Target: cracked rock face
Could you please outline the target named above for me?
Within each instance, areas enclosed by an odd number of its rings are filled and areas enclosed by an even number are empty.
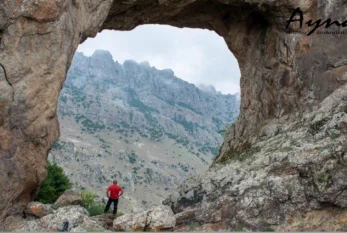
[[[5,0],[0,3],[0,91],[0,200],[0,221],[10,215],[21,213],[28,202],[34,198],[38,187],[46,175],[46,160],[48,151],[53,143],[59,136],[59,125],[57,120],[56,111],[58,96],[65,78],[70,62],[79,43],[88,36],[94,36],[104,20],[110,7],[111,1],[79,1],[57,0],[35,1],[19,1]],[[91,2],[98,3],[93,7]]]
[[[59,135],[59,126],[56,114],[58,96],[74,53],[79,43],[103,29],[130,30],[139,25],[152,23],[167,24],[179,27],[203,28],[213,30],[224,38],[229,48],[238,60],[242,74],[241,81],[241,112],[238,120],[231,128],[224,142],[217,162],[225,162],[231,157],[236,157],[244,152],[247,138],[269,120],[281,119],[285,122],[292,122],[309,112],[314,110],[319,103],[346,82],[346,46],[342,35],[313,35],[309,37],[301,34],[285,34],[285,22],[298,6],[304,11],[305,20],[323,18],[344,18],[345,7],[342,0],[333,1],[313,0],[277,0],[137,0],[51,0],[27,1],[3,0],[0,4],[0,198],[0,221],[11,215],[21,213],[35,195],[38,187],[46,175],[45,165],[48,151]],[[276,130],[269,128],[266,132],[276,134]],[[213,189],[213,185],[207,184],[207,188]],[[262,190],[253,194],[260,195]],[[214,218],[218,219],[220,215],[216,214]]]
[[[96,232],[101,232],[106,231],[99,221],[90,217],[86,209],[80,206],[75,206],[73,205],[60,208],[52,213],[44,216],[38,219],[27,221],[18,222],[16,227],[14,228],[14,232],[56,232],[60,231],[65,221],[69,221],[68,232],[85,232],[89,231]]]
[[[318,231],[325,230],[343,231],[347,229],[344,210],[347,206],[347,134],[346,130],[347,114],[347,84],[323,101],[318,109],[289,124],[272,121],[262,128],[277,128],[275,135],[269,134],[262,130],[249,138],[252,142],[248,150],[244,151],[237,157],[233,157],[222,163],[216,163],[204,174],[187,180],[173,193],[163,203],[172,207],[177,221],[177,231],[185,231],[187,225],[194,223],[202,230],[210,229],[237,230],[239,226],[252,231],[264,231],[270,228],[280,231]],[[322,220],[324,215],[329,221]]]
[[[176,219],[170,207],[164,205],[160,205],[156,207],[147,211],[134,214],[128,214],[118,217],[114,220],[113,225],[115,231],[150,231],[155,232],[170,231],[174,228],[176,223]]]
[[[27,207],[25,211],[26,214],[32,215],[36,217],[42,217],[47,215],[53,213],[53,209],[52,209],[51,205],[45,204],[43,204],[39,202],[30,202]]]

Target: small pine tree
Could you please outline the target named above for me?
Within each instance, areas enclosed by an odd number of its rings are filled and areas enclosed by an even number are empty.
[[[64,173],[62,168],[60,167],[55,163],[51,164],[48,160],[47,164],[47,168],[48,174],[46,178],[40,187],[38,194],[35,200],[41,202],[45,204],[53,204],[59,197],[59,196],[63,194],[63,192],[71,187],[71,183],[69,179]]]

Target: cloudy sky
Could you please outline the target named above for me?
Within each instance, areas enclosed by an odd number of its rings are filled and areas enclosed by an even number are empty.
[[[181,29],[169,26],[155,25],[144,25],[138,27],[131,31],[113,31],[105,30],[99,34],[94,38],[89,39],[79,46],[78,50],[89,56],[97,49],[102,49],[110,51],[114,59],[121,63],[125,60],[131,59],[138,62],[147,61],[153,66],[159,69],[164,69],[169,68],[173,70],[176,76],[196,85],[212,85],[219,91],[226,94],[239,92],[240,87],[239,83],[240,75],[239,67],[236,59],[228,49],[223,39],[214,32],[207,30],[185,28]]]

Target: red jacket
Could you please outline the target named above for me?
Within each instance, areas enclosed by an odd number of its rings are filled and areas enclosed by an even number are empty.
[[[119,198],[119,194],[122,190],[122,188],[120,186],[116,185],[112,184],[114,185],[110,185],[108,188],[108,191],[110,191],[110,198],[113,199],[117,199]]]

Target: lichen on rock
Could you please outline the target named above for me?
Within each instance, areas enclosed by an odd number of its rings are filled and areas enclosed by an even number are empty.
[[[347,168],[346,164],[347,148],[347,135],[340,123],[347,121],[347,115],[343,110],[347,104],[344,100],[347,96],[347,85],[345,85],[323,101],[318,109],[313,112],[305,114],[302,119],[288,124],[284,121],[277,125],[282,128],[275,136],[267,138],[260,131],[252,146],[260,148],[251,157],[240,160],[229,160],[222,164],[218,163],[211,167],[206,173],[186,181],[170,196],[163,203],[170,206],[176,214],[177,222],[176,229],[184,230],[189,222],[198,222],[200,229],[215,227],[225,230],[235,230],[241,225],[246,229],[254,231],[262,231],[270,227],[275,230],[291,229],[319,231],[323,229],[333,229],[342,232],[347,226],[346,222],[339,222],[336,227],[332,221],[312,223],[306,227],[303,223],[304,219],[313,217],[318,220],[322,218],[322,212],[343,220],[343,210],[346,206]],[[301,213],[303,219],[298,218],[298,226],[288,220]],[[339,133],[340,137],[332,137],[329,132],[334,129]],[[315,124],[316,134],[311,134],[312,124]],[[198,202],[194,202],[197,196],[201,197]],[[194,205],[185,204],[190,202]]]

